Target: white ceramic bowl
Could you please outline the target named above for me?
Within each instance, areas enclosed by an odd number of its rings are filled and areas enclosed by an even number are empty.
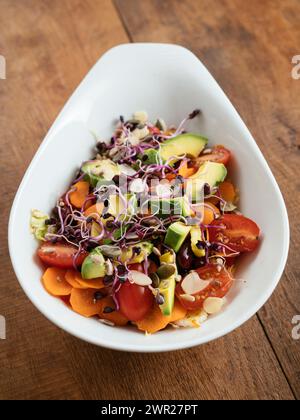
[[[230,332],[241,325],[257,312],[270,296],[281,277],[287,258],[289,243],[289,225],[285,204],[276,182],[265,160],[250,133],[227,97],[201,62],[189,51],[179,46],[159,44],[130,44],[116,47],[105,54],[91,70],[67,103],[51,128],[35,156],[24,177],[14,201],[9,222],[9,249],[15,272],[24,291],[36,307],[50,320],[58,326],[77,337],[97,345],[119,350],[145,352],[167,351],[191,347],[213,340]],[[235,157],[231,169],[232,175],[241,192],[241,209],[245,215],[256,220],[263,233],[263,240],[259,250],[242,261],[237,275],[238,279],[228,297],[228,303],[222,312],[211,318],[199,329],[168,329],[148,337],[133,328],[121,328],[106,326],[93,319],[84,318],[67,308],[60,300],[49,295],[44,289],[40,281],[42,269],[35,257],[37,245],[29,230],[30,209],[35,208],[48,212],[52,208],[58,195],[64,192],[81,162],[90,158],[95,142],[93,133],[102,138],[109,138],[114,127],[114,118],[120,115],[130,116],[136,110],[147,110],[151,118],[161,117],[171,124],[177,124],[195,108],[200,108],[204,114],[190,125],[192,129],[208,137],[211,144],[223,144],[232,150]]]

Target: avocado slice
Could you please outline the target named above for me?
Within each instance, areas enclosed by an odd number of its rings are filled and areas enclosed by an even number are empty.
[[[199,135],[191,133],[186,133],[167,140],[162,143],[160,151],[160,156],[165,162],[174,156],[181,156],[185,154],[194,158],[197,158],[208,143],[208,139]],[[173,160],[176,161],[177,159]]]
[[[192,212],[188,202],[187,197],[175,197],[177,198],[165,199],[154,199],[150,200],[150,208],[151,214],[158,215],[159,217],[166,218],[172,215],[181,215],[185,217],[190,216]]]
[[[164,264],[162,263],[169,264],[173,264],[175,263],[174,254],[171,252],[169,251],[161,255],[159,259],[160,259],[160,264]]]
[[[103,160],[96,160],[87,162],[82,165],[81,170],[85,175],[85,179],[90,182],[91,186],[96,187],[98,183],[104,184],[110,184],[115,175],[120,175],[120,170],[117,164],[116,164],[109,159],[105,159]]]
[[[102,277],[106,276],[105,275],[105,260],[101,252],[99,247],[97,247],[86,257],[82,265],[81,270],[81,274],[84,279],[92,279]]]
[[[192,133],[186,133],[169,139],[163,142],[161,146],[160,150],[153,149],[149,149],[145,151],[141,157],[144,164],[159,164],[168,160],[173,157],[171,164],[175,163],[178,159],[175,158],[175,156],[181,156],[185,154],[193,158],[197,158],[208,143],[208,139],[202,136],[197,135]]]
[[[100,235],[102,230],[99,224],[93,221],[92,223],[91,230],[91,236],[94,238]]]
[[[152,252],[153,248],[153,244],[145,241],[146,242],[141,242],[129,247],[128,248],[128,249],[122,252],[120,259],[123,263],[130,261],[130,264],[140,263],[144,261]],[[139,252],[135,252],[138,250],[139,248]]]
[[[191,237],[191,247],[193,252],[196,256],[200,258],[205,256],[206,252],[205,253],[205,249],[199,249],[197,246],[198,242],[203,240],[202,238],[202,234],[201,230],[199,226],[193,226],[190,231]]]
[[[159,291],[160,295],[162,295],[164,299],[164,303],[160,305],[159,305],[163,315],[167,316],[171,315],[173,310],[174,304],[175,292],[175,288],[176,284],[175,275],[173,275],[167,279],[161,280],[160,284],[159,285]]]
[[[227,170],[225,166],[220,163],[212,162],[208,161],[201,165],[197,172],[192,176],[188,180],[186,189],[189,195],[191,195],[193,202],[199,202],[203,197],[203,188],[206,183],[212,188],[216,186],[220,183],[224,181],[227,175]]]
[[[143,164],[149,165],[154,164],[160,164],[161,160],[159,153],[159,151],[155,149],[148,149],[144,151],[143,155],[140,156],[143,162]]]
[[[123,199],[118,195],[110,195],[109,200],[109,202],[108,213],[116,217],[120,215],[125,209],[125,204]],[[128,215],[133,214],[136,212],[137,206],[137,200],[135,194],[126,194],[122,197],[124,197],[127,203],[127,213]],[[122,217],[122,218],[126,218],[125,213]]]
[[[169,226],[165,239],[165,244],[169,246],[177,253],[190,232],[191,228],[191,226],[187,226],[180,222],[175,222]]]

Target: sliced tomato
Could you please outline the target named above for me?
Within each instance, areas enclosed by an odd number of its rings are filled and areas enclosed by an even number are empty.
[[[119,290],[116,295],[120,306],[120,312],[127,318],[131,321],[138,321],[144,318],[152,308],[154,297],[152,293],[148,287],[140,286],[136,284],[133,284],[128,281],[126,281]]]
[[[194,310],[201,309],[205,300],[209,297],[214,297],[223,298],[227,294],[230,289],[232,285],[234,280],[230,273],[224,268],[220,271],[218,270],[216,265],[209,264],[204,267],[195,270],[199,275],[202,280],[210,281],[209,285],[205,289],[200,292],[193,295],[195,297],[195,301],[191,302],[187,300],[182,297],[185,293],[181,286],[182,281],[176,287],[176,295],[184,307],[189,310]]]
[[[149,130],[151,134],[161,134],[161,131],[158,127],[154,126],[148,126],[148,130]]]
[[[219,163],[221,163],[225,165],[228,164],[229,161],[231,157],[231,152],[227,149],[224,147],[220,145],[218,145],[213,148],[211,153],[201,155],[201,156],[196,159],[197,163],[201,164],[202,163],[208,161]]]
[[[78,249],[74,246],[63,244],[53,244],[50,242],[45,242],[38,249],[37,253],[42,262],[48,266],[52,266],[60,268],[73,268],[73,262],[74,258],[78,251]],[[76,258],[76,265],[81,267],[81,265],[88,254],[86,251],[82,251]]]
[[[128,265],[129,270],[138,271],[143,273],[145,272],[143,263],[137,263]],[[149,259],[148,261],[149,265],[148,270],[148,274],[150,274],[156,272],[158,268],[156,264],[153,261]]]
[[[249,219],[241,215],[231,214],[226,214],[220,218],[213,221],[209,230],[210,242],[215,243],[223,244],[234,251],[241,252],[251,252],[258,246],[260,230],[256,223]]]

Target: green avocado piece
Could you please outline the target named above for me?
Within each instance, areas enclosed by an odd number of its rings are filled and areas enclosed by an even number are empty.
[[[105,260],[101,252],[99,247],[97,247],[86,257],[82,265],[81,270],[81,274],[84,279],[92,279],[102,277],[106,276],[105,275]]]
[[[158,215],[159,217],[166,218],[172,215],[179,215],[186,217],[191,215],[192,211],[189,205],[188,201],[186,197],[175,197],[177,198],[163,199],[152,199],[149,201],[151,214]]]
[[[122,218],[126,218],[125,211],[125,206],[124,199],[126,200],[127,210],[127,215],[131,215],[135,213],[137,208],[137,199],[135,194],[125,194],[123,199],[118,195],[110,195],[109,200],[109,204],[108,213],[116,217],[120,215],[121,213],[125,213],[120,217]]]
[[[212,188],[216,186],[220,183],[224,181],[227,175],[227,170],[225,166],[220,163],[212,162],[208,161],[201,165],[197,172],[192,176],[188,180],[186,189],[188,193],[192,198],[193,202],[200,202],[203,198],[203,188],[206,183]]]
[[[177,253],[190,232],[191,228],[191,226],[187,226],[180,222],[175,222],[169,226],[165,239],[165,244],[170,247]]]
[[[155,149],[148,149],[144,151],[143,155],[139,156],[142,160],[143,164],[150,165],[155,164],[159,164],[161,163],[161,159],[159,153],[159,151]]]
[[[164,300],[163,304],[159,305],[163,315],[168,316],[172,314],[173,308],[174,307],[175,289],[176,283],[175,278],[175,274],[167,279],[161,280],[160,284],[159,285],[159,293],[163,296]]]
[[[136,244],[123,251],[120,258],[123,263],[130,261],[130,264],[140,263],[144,261],[152,252],[153,248],[153,244],[149,242],[145,241]],[[134,252],[134,249],[140,249],[139,253]]]
[[[208,143],[208,139],[204,137],[191,133],[186,133],[169,139],[165,141],[161,144],[160,155],[163,160],[166,161],[175,156],[180,156],[185,155],[189,156],[193,158],[197,158]],[[177,159],[173,160],[176,161]]]
[[[92,186],[96,187],[98,183],[103,185],[110,184],[115,175],[120,175],[120,170],[117,164],[116,164],[109,159],[105,159],[103,160],[95,160],[87,162],[83,164],[81,169],[85,176],[85,180],[89,181]]]

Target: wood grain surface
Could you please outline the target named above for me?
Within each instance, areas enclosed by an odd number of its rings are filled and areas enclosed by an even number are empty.
[[[300,312],[299,252],[300,232],[298,217],[300,183],[299,179],[300,129],[300,81],[291,78],[292,56],[300,53],[300,2],[296,0],[270,1],[219,0],[84,0],[0,0],[0,54],[5,56],[7,63],[7,80],[0,80],[0,161],[2,176],[0,192],[2,198],[0,240],[0,313],[7,319],[7,340],[0,340],[0,399],[273,399],[298,399],[300,395],[300,342],[292,339],[292,317]],[[269,163],[285,196],[292,229],[290,258],[282,280],[271,299],[257,315],[230,335],[201,347],[167,354],[131,354],[102,349],[77,340],[51,324],[30,303],[19,286],[11,266],[7,246],[7,223],[12,200],[24,173],[37,148],[66,100],[95,61],[111,46],[130,41],[179,43],[189,48],[202,60],[224,89],[252,132]]]

